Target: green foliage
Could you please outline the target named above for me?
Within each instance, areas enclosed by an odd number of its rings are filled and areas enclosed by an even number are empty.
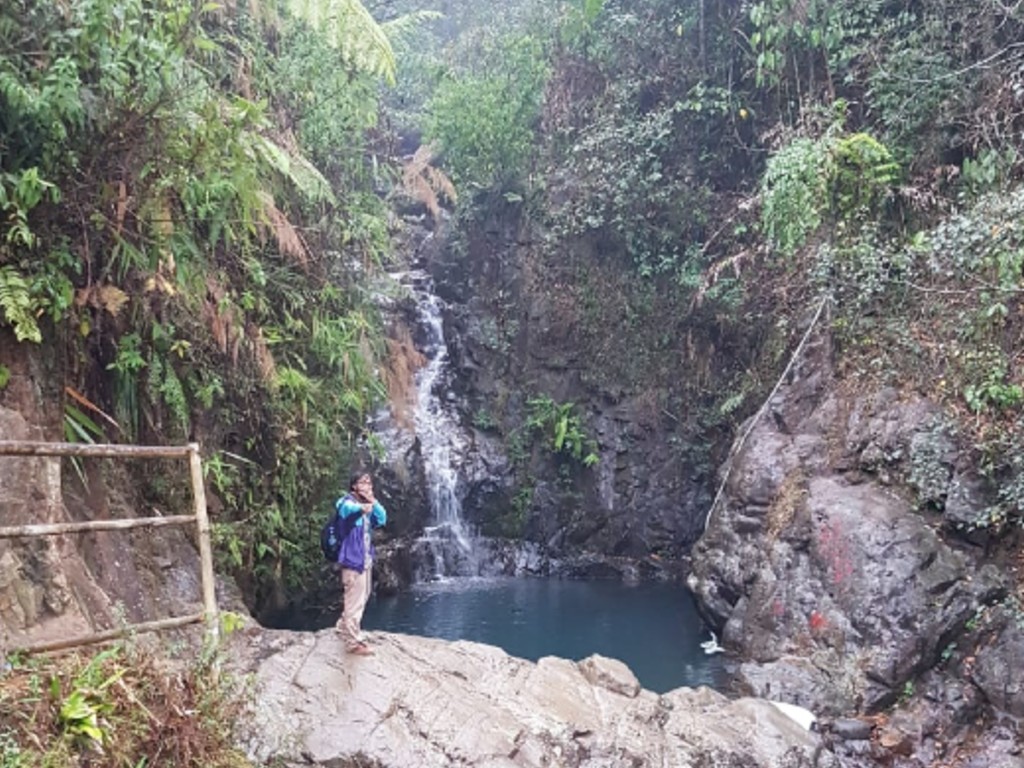
[[[548,441],[548,448],[555,453],[564,453],[588,467],[592,466],[599,461],[596,443],[584,430],[580,416],[575,411],[575,403],[558,403],[546,396],[534,397],[528,401],[529,411],[525,425],[526,431],[543,434]]]
[[[483,408],[479,408],[473,415],[473,425],[477,428],[486,431],[496,429],[497,423],[491,412]]]
[[[762,212],[763,227],[768,241],[784,255],[790,255],[805,243],[807,239],[822,224],[827,202],[829,146],[828,141],[797,138],[786,145],[769,159],[762,184],[763,207]]]
[[[507,511],[498,515],[493,519],[485,522],[482,532],[486,536],[495,536],[513,539],[522,539],[526,531],[526,526],[529,519],[534,493],[534,487],[532,483],[520,487],[516,492]]]
[[[88,663],[70,683],[70,689],[65,695],[62,691],[61,681],[56,677],[51,679],[51,695],[60,701],[57,717],[58,728],[79,746],[86,749],[93,748],[101,750],[110,738],[106,718],[115,710],[107,689],[122,678],[126,670],[121,668],[107,674],[106,663],[116,657],[120,652],[116,647],[99,654]]]
[[[768,103],[792,124],[800,121],[807,106],[823,98],[827,103],[843,97],[862,105],[874,124],[874,132],[882,137],[901,167],[920,169],[940,164],[948,153],[966,150],[973,156],[998,144],[1008,145],[1015,112],[1005,99],[1000,77],[989,77],[993,62],[1005,63],[1012,72],[1024,19],[997,6],[981,6],[937,0],[915,4],[897,4],[872,0],[760,0],[748,5],[750,25],[747,54],[754,73],[754,86],[768,90]]]
[[[69,401],[64,404],[64,434],[65,442],[92,444],[98,439],[103,440],[105,436],[103,431],[96,422]],[[80,459],[72,456],[71,463],[83,486],[87,485],[86,477]]]
[[[110,705],[104,702],[99,692],[75,689],[65,699],[61,705],[59,715],[60,725],[63,731],[77,741],[84,742],[84,746],[94,746],[100,749],[108,736],[100,723],[100,717],[110,711]]]
[[[1024,518],[1024,463],[1020,459],[1023,436],[1020,414],[1024,406],[1024,382],[1020,378],[1019,321],[1010,308],[1017,306],[1024,286],[1024,189],[1015,189],[1005,194],[986,194],[967,210],[919,233],[898,249],[876,229],[855,258],[832,262],[831,279],[841,287],[842,301],[835,303],[837,336],[847,360],[858,372],[917,389],[943,404],[956,419],[945,429],[974,447],[981,472],[989,479],[995,498],[974,525],[999,531]],[[913,438],[909,482],[917,489],[921,503],[941,505],[948,490],[947,443],[938,429]],[[854,254],[853,245],[833,247],[833,253]]]
[[[326,40],[339,50],[346,64],[357,72],[366,72],[383,77],[388,82],[393,84],[395,80],[396,65],[395,56],[388,36],[359,0],[287,0],[291,11],[325,36]]]
[[[487,187],[496,184],[508,185],[525,177],[535,142],[534,130],[548,69],[537,40],[529,37],[516,37],[503,40],[492,50],[487,50],[485,63],[477,69],[450,72],[439,84],[427,107],[426,138],[437,141],[441,148],[445,165],[456,185],[462,187],[471,184]]]
[[[124,439],[158,443],[198,433],[215,455],[228,440],[233,470],[224,469],[221,530],[232,531],[233,564],[262,582],[295,578],[319,559],[314,551],[292,557],[310,537],[303,514],[327,493],[367,412],[382,401],[380,323],[359,285],[390,248],[387,213],[375,189],[389,174],[369,150],[368,134],[377,124],[379,77],[392,77],[395,59],[384,29],[357,0],[203,5],[187,0],[78,0],[68,3],[17,0],[0,8],[0,317],[20,339],[42,340],[49,329],[38,318],[49,316],[80,381],[68,382],[118,418]],[[93,437],[88,416],[73,406],[65,414],[69,440]],[[430,15],[415,15],[388,25],[395,35],[404,36]],[[296,13],[276,16],[286,6]]]
[[[219,612],[220,630],[222,636],[226,638],[245,627],[247,623],[246,617],[236,612],[224,610]]]
[[[9,382],[11,375],[10,369],[7,366],[0,364],[0,392],[6,387]]]
[[[222,671],[216,675],[210,662],[216,658],[217,648],[201,653],[198,659],[155,659],[130,646],[119,645],[90,657],[83,654],[66,654],[51,658],[34,657],[16,665],[0,678],[0,767],[25,768],[29,766],[62,766],[89,763],[128,768],[150,765],[201,765],[213,768],[243,768],[249,764],[233,747],[231,739],[232,725],[243,704],[236,680]]]
[[[577,237],[606,232],[614,236],[630,259],[639,275],[645,278],[668,274],[683,278],[693,260],[693,253],[686,248],[705,222],[706,189],[687,180],[685,170],[677,167],[671,159],[678,143],[677,115],[686,108],[680,103],[652,110],[641,117],[612,113],[599,118],[584,130],[568,151],[568,165],[578,184],[570,201],[556,212],[556,231],[563,237]]]
[[[530,486],[526,486],[519,489],[513,497],[511,514],[506,518],[501,520],[502,534],[509,538],[522,538],[533,500],[534,488]]]
[[[899,699],[900,705],[905,705],[913,698],[915,691],[915,686],[913,680],[907,680],[904,684]]]
[[[338,57],[326,39],[308,26],[287,22],[281,31],[281,50],[256,49],[256,66],[261,79],[294,121],[296,134],[305,153],[315,166],[312,172],[305,169],[303,160],[264,140],[262,149],[279,156],[269,158],[271,164],[288,175],[294,175],[294,168],[299,170],[296,186],[307,189],[306,197],[314,200],[334,195],[315,178],[319,168],[341,188],[349,192],[355,191],[366,176],[365,158],[367,151],[364,132],[373,128],[377,121],[377,83],[369,76],[354,74]]]
[[[594,22],[603,9],[605,4],[605,0],[578,0],[577,5],[581,8],[583,16],[586,22],[590,23]]]
[[[0,172],[0,213],[6,220],[3,225],[7,231],[1,231],[0,257],[9,249],[16,248],[30,249],[36,244],[37,236],[29,227],[28,217],[30,212],[46,198],[50,198],[54,202],[59,201],[59,190],[51,183],[40,177],[38,168],[32,166],[17,173]]]
[[[984,194],[995,191],[1008,180],[1014,166],[1019,159],[1019,153],[1013,146],[1000,150],[986,148],[980,151],[976,158],[967,157],[963,160],[960,177],[961,199],[965,201],[974,201]]]
[[[29,286],[23,275],[12,266],[0,265],[0,306],[3,310],[5,319],[13,327],[17,341],[26,341],[41,342],[42,336],[34,315],[35,305],[29,292]]]
[[[770,244],[784,255],[792,255],[823,223],[828,215],[839,225],[838,233],[851,232],[858,236],[866,221],[870,229],[883,204],[890,196],[898,169],[886,147],[864,132],[840,136],[835,125],[819,139],[796,137],[769,159],[762,183],[762,224]]]
[[[821,85],[833,89],[849,75],[859,56],[863,55],[866,44],[877,24],[884,3],[880,0],[810,0],[804,3],[794,0],[760,0],[749,5],[749,18],[754,28],[748,41],[753,52],[757,86],[772,89],[785,90],[798,101]],[[792,70],[809,68],[802,89],[799,78],[792,82],[786,77]]]
[[[992,408],[1000,410],[1008,410],[1015,409],[1024,402],[1024,388],[1007,380],[1008,372],[1004,364],[997,362],[983,371],[979,381],[967,385],[964,390],[964,398],[968,406],[973,412],[978,413],[987,408]]]
[[[23,754],[11,731],[7,729],[0,731],[0,768],[23,768],[27,765],[23,760]]]
[[[833,195],[832,204],[838,218],[847,218],[862,211],[868,215],[877,214],[881,204],[891,195],[891,186],[897,181],[898,167],[888,149],[870,135],[861,132],[839,138],[831,149],[831,166],[833,173],[831,184]]]

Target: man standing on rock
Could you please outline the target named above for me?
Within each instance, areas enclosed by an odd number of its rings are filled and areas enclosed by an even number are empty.
[[[339,535],[341,542],[338,558],[341,569],[341,579],[343,591],[343,612],[336,626],[349,653],[366,656],[374,654],[364,641],[360,627],[362,616],[372,589],[371,575],[373,558],[375,553],[371,540],[371,530],[386,525],[386,510],[374,497],[372,480],[369,474],[359,473],[352,477],[348,493],[336,501]]]

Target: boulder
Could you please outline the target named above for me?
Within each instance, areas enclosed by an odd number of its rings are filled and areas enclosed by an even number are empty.
[[[825,360],[811,360],[779,392],[736,452],[721,500],[693,554],[693,569],[688,581],[704,614],[722,633],[722,644],[745,660],[737,677],[751,695],[780,696],[829,717],[879,711],[898,701],[920,675],[937,664],[979,609],[1005,595],[1004,577],[990,567],[981,569],[969,553],[943,537],[948,528],[940,509],[952,496],[960,519],[968,518],[984,499],[955,494],[955,468],[964,463],[933,404],[890,388],[866,395],[846,395],[817,372],[828,369]],[[1005,673],[1012,654],[1002,662],[995,655],[979,668],[997,705],[1015,714],[1020,690]]]
[[[594,657],[578,662],[548,657],[535,663],[515,658],[492,646],[374,632],[369,638],[374,657],[347,656],[335,632],[295,633],[255,629],[233,637],[229,654],[234,671],[253,681],[252,705],[239,724],[238,741],[252,760],[284,766],[317,765],[372,765],[376,768],[513,767],[617,768],[621,766],[762,766],[807,765],[822,748],[820,737],[800,727],[768,702],[749,698],[733,701],[709,689],[677,689],[661,696],[640,688],[630,670],[616,660]],[[825,753],[813,765],[837,766]]]

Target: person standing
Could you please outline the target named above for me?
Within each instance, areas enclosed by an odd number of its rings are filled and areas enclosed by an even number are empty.
[[[348,653],[365,656],[373,655],[373,651],[365,644],[360,626],[363,613],[372,590],[372,565],[375,552],[371,539],[371,530],[386,525],[386,510],[374,497],[372,478],[367,472],[353,475],[347,494],[336,501],[336,506],[341,544],[338,557],[343,593],[343,611],[336,625]]]

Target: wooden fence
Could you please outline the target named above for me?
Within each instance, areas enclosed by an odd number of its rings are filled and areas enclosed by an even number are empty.
[[[19,649],[30,653],[59,650],[107,641],[135,633],[163,630],[206,621],[208,634],[214,639],[218,636],[218,611],[216,601],[210,531],[199,446],[194,443],[183,446],[146,446],[56,443],[0,440],[0,457],[71,457],[143,459],[187,458],[189,462],[194,506],[194,514],[162,517],[116,519],[0,527],[0,539],[55,535],[88,531],[120,530],[193,524],[197,526],[204,612],[196,614],[142,623],[88,635],[35,644]]]

